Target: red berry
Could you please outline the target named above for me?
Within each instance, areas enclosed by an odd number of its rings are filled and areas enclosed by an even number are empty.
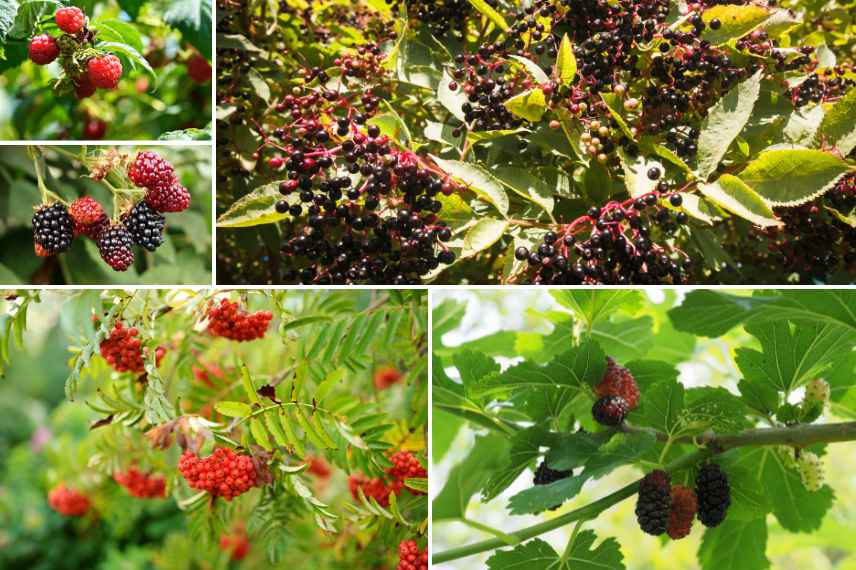
[[[205,84],[211,81],[212,74],[212,69],[208,61],[199,53],[196,53],[188,59],[187,66],[188,76],[195,82],[199,84]]]
[[[102,258],[110,267],[116,271],[122,272],[127,270],[134,262],[133,239],[131,235],[123,225],[119,224],[112,224],[101,231],[96,240],[97,245]]]
[[[99,347],[101,356],[105,358],[112,368],[119,372],[128,371],[138,373],[144,371],[144,359],[147,353],[138,337],[139,333],[136,328],[125,329],[121,322],[117,322],[109,337],[102,341]],[[155,354],[157,363],[158,367],[166,351],[164,347],[158,347]]]
[[[108,54],[90,59],[87,64],[88,75],[91,82],[95,87],[103,89],[113,89],[117,86],[122,74],[123,70],[121,62],[118,57],[112,54]]]
[[[638,406],[640,395],[639,389],[633,376],[628,369],[615,363],[612,358],[607,357],[607,366],[601,381],[595,388],[596,393],[599,397],[610,396],[617,396],[622,398],[626,403],[630,411],[633,410]]]
[[[125,473],[116,472],[113,477],[116,482],[126,488],[131,495],[138,498],[161,498],[165,497],[165,478],[161,476],[154,476],[146,474],[131,466]]]
[[[222,535],[219,544],[219,548],[225,552],[229,552],[231,560],[235,561],[239,561],[245,558],[249,552],[250,546],[249,542],[245,533],[242,530],[227,534]]]
[[[88,140],[100,140],[105,136],[107,128],[107,123],[99,119],[91,119],[85,123],[83,131],[84,138]]]
[[[152,190],[158,190],[171,187],[176,183],[177,179],[173,166],[166,160],[156,153],[151,151],[144,151],[138,153],[128,168],[128,175],[131,180],[136,186]]]
[[[46,250],[40,245],[39,244],[34,242],[34,246],[35,254],[39,257],[50,257],[51,253]]]
[[[698,508],[696,495],[693,489],[682,486],[674,486],[671,490],[671,510],[667,533],[672,539],[677,540],[686,537],[690,532]]]
[[[399,382],[402,378],[402,374],[397,368],[390,366],[385,366],[380,368],[375,372],[374,379],[374,385],[379,390],[383,390]]]
[[[103,208],[92,196],[85,196],[76,199],[69,207],[68,211],[73,221],[86,226],[99,222],[105,215]]]
[[[208,324],[208,331],[213,335],[239,341],[250,341],[264,337],[273,315],[270,311],[260,311],[253,313],[248,313],[239,307],[239,305],[223,298],[219,305],[211,304],[207,312]]]
[[[96,91],[96,87],[92,83],[88,75],[83,75],[75,81],[75,95],[77,99],[83,99],[92,96]]]
[[[59,56],[59,48],[55,39],[52,36],[45,34],[35,36],[31,39],[28,50],[29,58],[35,63],[39,65],[46,65],[54,61]]]
[[[412,540],[406,540],[399,543],[399,563],[396,570],[427,570],[428,566],[428,549],[420,551],[416,542]]]
[[[191,488],[207,491],[214,497],[221,496],[228,501],[248,491],[257,484],[257,473],[251,457],[244,455],[237,455],[229,448],[217,448],[209,457],[202,459],[188,450],[184,453],[179,462],[179,470]]]
[[[88,512],[91,505],[87,497],[75,490],[67,487],[62,483],[50,491],[48,498],[48,504],[54,510],[66,516],[81,516]]]
[[[86,17],[83,11],[77,7],[65,7],[57,10],[55,14],[55,20],[58,27],[63,31],[69,34],[77,34],[85,27]]]
[[[330,466],[324,458],[319,456],[312,456],[307,458],[307,462],[309,465],[307,471],[322,480],[330,479],[331,471]]]
[[[191,196],[187,188],[176,181],[169,187],[157,189],[150,189],[146,194],[145,201],[154,209],[160,212],[180,212],[185,210],[189,207],[191,200]]]

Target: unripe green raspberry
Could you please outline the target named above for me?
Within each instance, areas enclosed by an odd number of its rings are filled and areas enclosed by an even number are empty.
[[[812,452],[802,451],[797,461],[798,470],[803,484],[807,490],[814,492],[818,491],[824,484],[824,476],[823,467],[820,458]]]

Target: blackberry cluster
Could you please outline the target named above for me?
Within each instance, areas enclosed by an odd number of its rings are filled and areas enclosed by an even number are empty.
[[[623,422],[630,409],[627,403],[622,397],[618,396],[608,395],[600,398],[595,402],[592,408],[592,414],[595,420],[599,423],[608,426],[618,426]]]
[[[67,251],[71,246],[73,238],[73,224],[66,207],[59,203],[41,206],[35,213],[32,220],[34,235],[34,242],[50,255]]]
[[[249,554],[250,548],[250,544],[248,538],[243,530],[239,530],[230,534],[223,534],[220,539],[218,547],[223,551],[229,553],[230,559],[234,561],[239,561],[244,559]]]
[[[210,304],[207,312],[208,330],[212,335],[242,342],[256,340],[264,337],[274,315],[269,311],[260,311],[253,313],[246,313],[239,305],[224,298],[220,301],[219,305]]]
[[[672,501],[671,479],[667,472],[656,470],[647,474],[640,483],[637,503],[635,511],[640,528],[646,533],[653,535],[661,535],[667,531],[671,515]]]
[[[399,543],[399,562],[395,570],[428,570],[428,549],[420,550],[415,540],[406,540]]]
[[[227,502],[248,491],[257,484],[257,473],[251,457],[244,455],[237,455],[229,448],[216,448],[210,457],[200,458],[189,450],[184,453],[179,462],[179,470],[191,488],[209,492],[214,497],[222,496]]]
[[[161,498],[165,497],[166,482],[164,477],[147,474],[131,466],[125,473],[119,472],[114,473],[113,478],[118,484],[126,488],[131,495],[138,498]]]
[[[693,489],[687,487],[676,485],[671,489],[671,510],[667,532],[668,536],[674,540],[679,540],[689,535],[698,509],[698,503],[696,495]]]
[[[696,478],[696,486],[695,490],[698,501],[698,518],[705,526],[716,527],[724,520],[731,502],[730,487],[727,476],[717,464],[709,463],[701,468]]]
[[[49,493],[48,498],[48,503],[50,507],[57,512],[65,516],[82,516],[88,512],[91,506],[89,499],[84,495],[74,489],[66,487],[63,483],[52,489]]]
[[[389,498],[391,494],[400,495],[405,486],[405,479],[410,478],[427,478],[427,471],[412,453],[406,451],[402,451],[389,456],[393,466],[386,469],[384,477],[368,478],[361,474],[357,473],[351,475],[348,481],[349,489],[354,499],[358,501],[360,489],[367,498],[372,498],[384,507],[389,506]],[[425,494],[408,488],[409,492],[416,495]]]
[[[137,204],[127,213],[122,216],[122,222],[136,244],[150,251],[155,251],[164,241],[165,216],[155,210],[146,201],[142,201]]]
[[[390,366],[383,366],[376,371],[373,378],[375,389],[384,390],[400,382],[403,377],[402,373],[397,368]]]
[[[607,357],[607,365],[600,383],[595,386],[595,392],[599,397],[610,396],[617,396],[622,398],[626,403],[629,410],[634,410],[638,405],[640,396],[640,392],[637,384],[632,374],[627,368],[617,364],[611,357]]]
[[[587,215],[544,235],[542,244],[534,251],[519,246],[515,252],[515,259],[528,263],[520,283],[549,284],[684,284],[688,281],[691,264],[688,255],[668,242],[668,238],[679,231],[680,226],[688,223],[688,215],[679,209],[684,200],[680,193],[669,193],[667,183],[661,182],[656,184],[657,189],[639,197],[621,202],[610,202],[601,208],[592,207]],[[648,175],[653,181],[661,176],[659,168],[653,167]]]
[[[132,372],[139,373],[144,371],[144,361],[148,348],[142,346],[142,342],[139,338],[139,330],[135,327],[125,328],[122,322],[117,322],[109,337],[100,342],[99,348],[101,355],[113,369],[119,372]],[[158,367],[166,353],[166,349],[162,346],[157,348],[155,353],[156,363]]]

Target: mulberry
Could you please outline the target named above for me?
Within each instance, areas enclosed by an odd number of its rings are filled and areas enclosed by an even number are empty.
[[[824,483],[824,477],[823,466],[820,459],[815,453],[806,451],[800,451],[797,461],[797,466],[803,485],[808,491],[815,492],[821,489]]]
[[[571,476],[573,472],[572,470],[565,471],[552,469],[548,466],[546,461],[542,461],[536,471],[534,479],[534,484],[537,486],[550,484],[567,478]],[[550,508],[550,510],[555,510],[561,507],[561,503]]]
[[[667,532],[670,538],[677,540],[686,537],[690,532],[698,507],[698,503],[696,495],[693,489],[683,486],[674,486],[671,491],[671,499],[672,503],[670,517]]]
[[[698,501],[698,518],[706,527],[717,527],[724,519],[731,502],[729,481],[726,474],[715,464],[707,464],[702,467],[696,478],[696,493]]]
[[[627,368],[619,365],[611,358],[607,356],[607,366],[601,381],[595,388],[595,392],[599,397],[610,396],[617,396],[622,398],[626,403],[629,410],[634,410],[638,405],[640,396],[640,392],[636,382],[633,376]]]
[[[635,511],[640,528],[646,533],[657,536],[666,532],[670,521],[672,503],[671,482],[670,476],[662,470],[655,470],[645,476],[640,483],[637,503]]]
[[[627,402],[621,396],[604,396],[595,402],[592,408],[592,413],[595,420],[599,423],[609,426],[617,426],[621,424],[629,410]]]

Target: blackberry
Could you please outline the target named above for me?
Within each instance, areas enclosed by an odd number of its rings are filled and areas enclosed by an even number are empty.
[[[669,474],[661,470],[655,470],[645,476],[640,483],[637,503],[635,511],[640,528],[646,533],[653,535],[660,535],[667,531],[671,514],[672,503],[671,480]]]
[[[145,201],[141,201],[132,208],[131,211],[122,216],[122,221],[136,244],[150,251],[155,251],[164,241],[163,233],[165,225],[165,217],[150,206]]]
[[[50,254],[54,254],[66,251],[70,248],[73,238],[73,226],[72,221],[65,206],[59,203],[40,207],[34,214],[32,221],[35,242]]]
[[[703,466],[696,477],[696,493],[699,505],[698,512],[698,518],[705,526],[716,527],[724,520],[727,510],[731,503],[730,488],[727,476],[717,464],[710,463]]]
[[[618,426],[623,422],[626,415],[629,411],[629,407],[626,401],[620,396],[603,396],[595,402],[592,408],[592,415],[597,422],[608,426]]]
[[[131,266],[134,260],[134,254],[132,248],[134,242],[132,236],[124,226],[120,224],[113,224],[103,230],[96,241],[100,253],[105,262],[117,271],[125,271]]]
[[[538,486],[543,485],[547,485],[568,478],[573,474],[572,470],[563,471],[551,469],[548,465],[546,461],[542,461],[536,471],[534,479],[534,485]],[[549,508],[551,510],[555,510],[561,507],[561,504]]]

